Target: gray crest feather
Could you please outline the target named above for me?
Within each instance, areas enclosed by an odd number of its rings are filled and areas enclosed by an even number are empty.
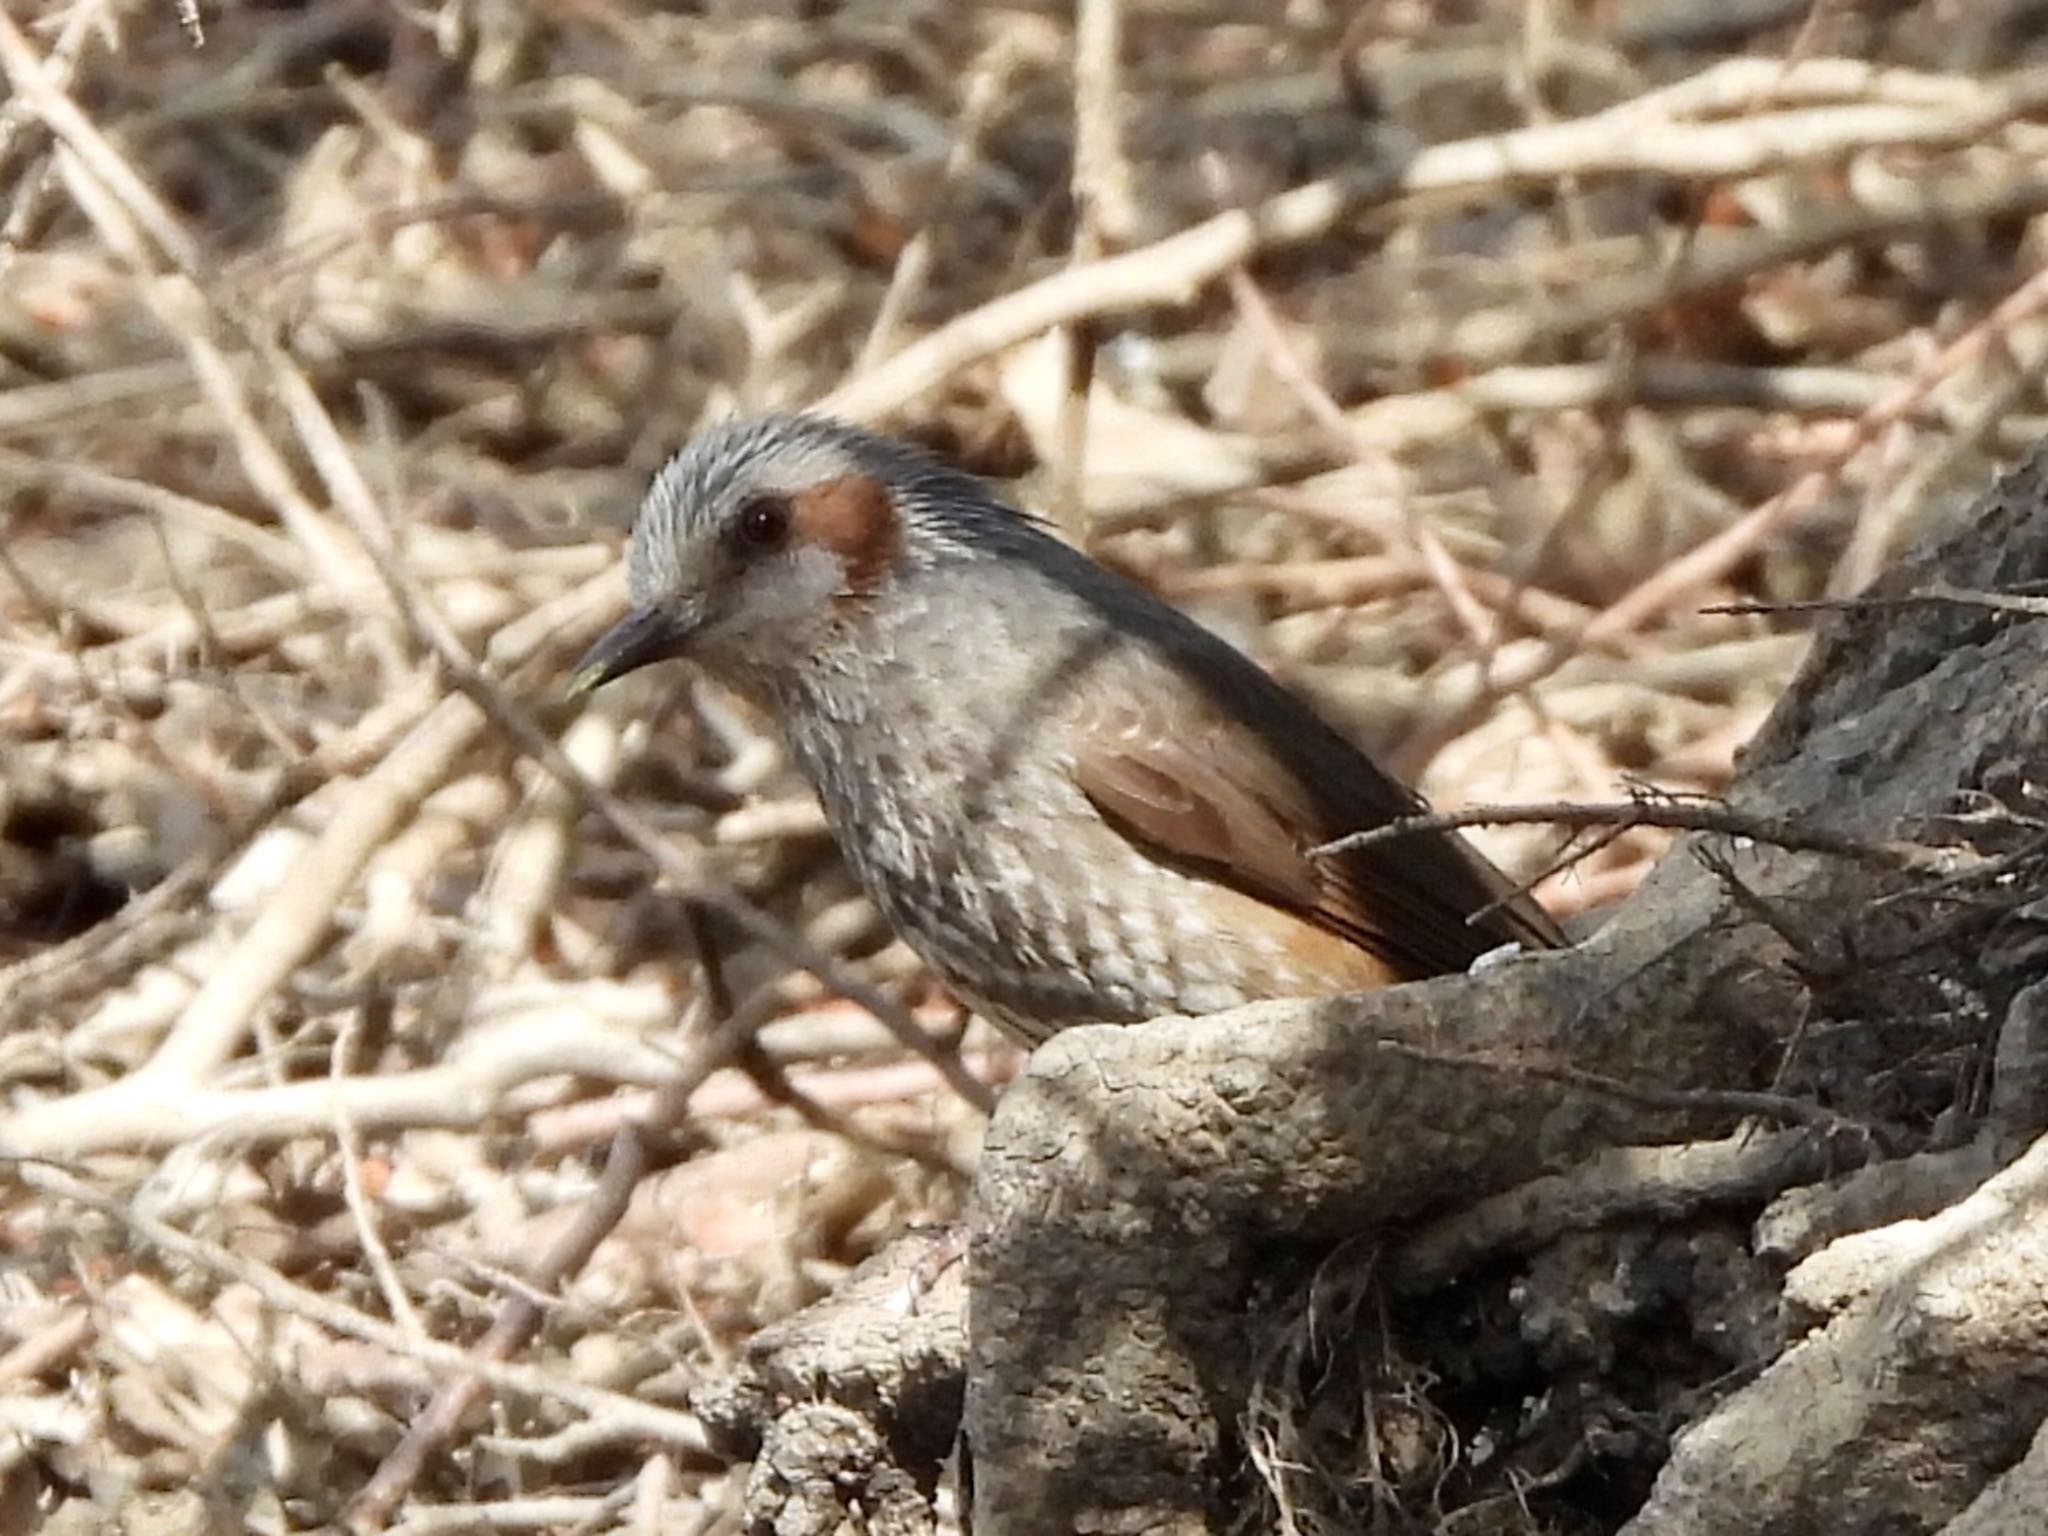
[[[1050,542],[1037,520],[1008,506],[984,483],[914,447],[832,418],[797,412],[726,421],[699,434],[669,460],[651,484],[639,510],[629,556],[629,579],[636,597],[659,589],[661,574],[674,568],[680,549],[713,534],[747,495],[768,489],[789,493],[848,473],[868,475],[889,485],[910,533],[909,555],[918,564],[987,557],[1001,551],[1029,549]]]

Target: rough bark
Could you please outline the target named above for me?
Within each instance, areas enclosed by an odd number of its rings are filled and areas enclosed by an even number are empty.
[[[1329,1254],[1398,1282],[1352,1321],[1370,1397],[1386,1360],[1410,1351],[1446,1400],[1403,1419],[1421,1390],[1379,1394],[1370,1477],[1377,1509],[1508,1508],[1472,1529],[1630,1528],[1642,1532],[1997,1529],[1994,1478],[2038,1483],[2039,1451],[2017,1466],[2048,1407],[2048,1214],[2039,1147],[1999,1174],[2043,1129],[2036,1021],[2048,951],[2042,831],[2048,812],[2048,622],[1969,598],[2048,579],[2048,459],[2036,458],[1889,575],[1879,594],[1900,600],[1827,619],[1807,665],[1744,760],[1731,807],[1863,840],[1884,853],[1857,860],[1690,837],[1601,932],[1573,951],[1378,994],[1063,1034],[1041,1049],[997,1110],[976,1191],[964,1419],[977,1536],[1234,1529],[1258,1509],[1253,1401],[1270,1392],[1276,1324],[1330,1275]],[[1805,1132],[1752,1155],[1735,1141],[1669,1161],[1602,1149],[1721,1136],[1757,1117]],[[1874,1235],[1860,1279],[1821,1283],[1842,1233],[1907,1217]],[[1388,1451],[1404,1423],[1423,1441],[1435,1421],[1453,1422],[1464,1461]],[[1753,1241],[1747,1223],[1776,1192],[1874,1158],[1880,1165],[1782,1202]],[[1781,1266],[1808,1253],[1810,1288],[1779,1316]],[[1303,1328],[1329,1367],[1329,1314],[1307,1309]]]
[[[754,1336],[737,1371],[693,1393],[692,1406],[704,1420],[717,1450],[753,1464],[745,1499],[758,1528],[790,1536],[835,1532],[855,1512],[874,1536],[927,1536],[934,1528],[929,1496],[957,1432],[965,1348],[964,1269],[933,1264],[934,1239],[914,1236],[900,1240],[861,1266],[830,1298]]]
[[[1805,1532],[1872,1533],[1938,1529],[2027,1447],[2048,1408],[2048,1137],[2015,1163],[1932,1221],[1903,1223],[1860,1237],[1860,1296],[1680,1439],[1648,1505],[1627,1528],[1629,1536],[1765,1536]],[[2048,1506],[2035,1510],[2036,1530],[2048,1524]]]

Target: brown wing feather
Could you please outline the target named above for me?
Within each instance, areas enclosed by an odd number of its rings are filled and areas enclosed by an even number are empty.
[[[1257,731],[1165,667],[1149,668],[1142,700],[1126,689],[1085,690],[1068,720],[1076,781],[1113,827],[1182,867],[1272,903],[1380,958],[1406,978],[1463,969],[1475,956],[1513,937],[1538,946],[1559,942],[1554,924],[1532,902],[1517,897],[1476,925],[1466,920],[1510,891],[1509,883],[1454,834],[1426,834],[1353,854],[1316,859],[1310,848],[1422,807],[1414,797],[1363,755],[1347,749],[1333,762],[1329,740],[1317,740],[1322,768],[1341,769],[1342,784],[1312,785]],[[1327,733],[1327,728],[1291,699],[1301,718],[1283,722],[1301,732]]]

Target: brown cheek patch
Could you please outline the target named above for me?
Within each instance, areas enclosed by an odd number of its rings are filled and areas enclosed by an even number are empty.
[[[848,475],[820,483],[793,498],[795,532],[799,541],[832,551],[846,568],[848,595],[863,599],[875,593],[897,564],[902,554],[903,532],[900,516],[887,486],[865,475]]]

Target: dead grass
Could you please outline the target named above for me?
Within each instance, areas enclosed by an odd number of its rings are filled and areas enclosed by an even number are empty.
[[[2048,58],[2027,4],[1749,7],[1512,5],[1505,0],[1091,5],[1081,59],[1064,8],[1026,3],[255,5],[203,9],[197,48],[169,4],[79,0],[0,15],[0,1156],[0,1524],[11,1530],[371,1527],[728,1530],[737,1486],[687,1415],[687,1389],[906,1222],[952,1212],[1009,1050],[953,1013],[857,896],[759,722],[703,688],[620,690],[573,718],[558,697],[568,661],[615,610],[617,537],[642,482],[694,425],[727,412],[813,402],[896,426],[1058,510],[1081,539],[1236,637],[1448,805],[1715,790],[1801,653],[1799,617],[1700,613],[1707,604],[1852,594],[1934,513],[2041,434]],[[1670,833],[1639,826],[1547,887],[1561,910],[1623,896]],[[1495,848],[1535,869],[1556,839],[1514,826]]]

